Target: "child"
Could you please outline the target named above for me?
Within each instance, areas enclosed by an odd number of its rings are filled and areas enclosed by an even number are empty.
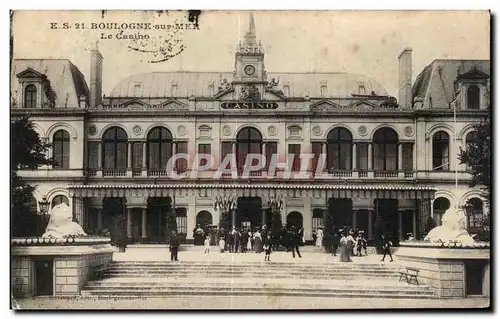
[[[271,247],[272,247],[271,238],[269,235],[268,237],[265,244],[263,248],[264,248],[265,254],[265,261],[270,261]]]
[[[361,253],[363,245],[363,241],[361,233],[359,234],[358,235],[356,245],[356,254],[357,256],[361,256]]]
[[[219,241],[219,244],[220,252],[223,253],[225,248],[225,241],[223,237],[221,237]]]
[[[210,238],[207,236],[204,242],[205,249],[204,253],[207,254],[209,253],[210,249]]]

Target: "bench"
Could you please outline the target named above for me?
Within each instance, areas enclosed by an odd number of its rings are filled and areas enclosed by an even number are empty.
[[[97,279],[101,279],[103,278],[105,273],[108,268],[107,265],[103,264],[101,265],[91,266],[90,270],[92,275],[92,278]]]
[[[408,284],[410,284],[414,281],[416,285],[419,285],[418,280],[418,275],[419,271],[418,269],[406,267],[407,268],[404,268],[399,271],[400,275],[399,281],[401,281],[402,278],[405,278]]]

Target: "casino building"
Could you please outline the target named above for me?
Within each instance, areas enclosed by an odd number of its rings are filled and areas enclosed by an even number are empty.
[[[35,210],[44,196],[53,206],[65,201],[70,206],[79,222],[89,234],[95,234],[111,227],[115,215],[127,215],[127,232],[132,242],[160,242],[164,239],[166,211],[175,211],[178,229],[191,242],[193,229],[198,224],[218,224],[221,211],[214,209],[217,198],[232,199],[234,206],[231,216],[233,226],[257,226],[270,223],[268,200],[275,198],[283,199],[282,223],[304,226],[306,240],[311,240],[313,231],[324,222],[324,214],[330,214],[338,226],[346,225],[365,230],[370,239],[382,232],[391,234],[397,241],[409,233],[421,237],[430,216],[440,223],[440,217],[449,206],[467,205],[469,227],[477,227],[477,216],[488,210],[478,188],[469,188],[470,174],[455,158],[460,148],[465,149],[473,134],[473,124],[488,115],[490,72],[490,62],[481,60],[433,60],[418,76],[412,86],[412,50],[406,47],[399,56],[399,98],[391,97],[380,83],[363,75],[335,72],[278,73],[268,72],[262,47],[256,36],[253,18],[250,14],[249,28],[236,50],[234,64],[228,61],[228,72],[215,73],[182,71],[135,74],[118,82],[109,95],[102,95],[102,68],[104,59],[96,46],[91,51],[91,70],[88,84],[79,69],[68,60],[40,59],[17,59],[12,62],[12,117],[30,114],[39,135],[54,144],[50,155],[58,164],[20,172],[24,179],[37,186],[32,203]],[[293,175],[301,169],[300,154],[313,154],[305,174],[298,178],[287,176],[285,168],[279,166],[275,176],[268,176],[269,159],[264,168],[243,176],[246,154],[277,155],[281,162],[286,162],[286,153],[294,156],[288,163]],[[213,155],[215,163],[212,170],[200,172],[193,178],[189,173],[196,168],[184,159],[176,160],[175,173],[188,172],[187,178],[174,178],[166,166],[172,155],[181,153]],[[236,154],[237,178],[224,174],[216,180],[213,176],[219,162],[228,154]]]

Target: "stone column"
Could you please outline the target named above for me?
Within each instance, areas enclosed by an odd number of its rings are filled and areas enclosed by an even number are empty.
[[[147,168],[147,143],[145,142],[143,142],[142,154],[143,160],[143,170],[146,170]]]
[[[132,208],[127,208],[127,237],[131,237],[132,233]]]
[[[416,239],[418,239],[417,232],[417,210],[416,208],[413,212],[412,216],[413,218],[412,222],[413,230],[413,237]]]
[[[403,170],[403,155],[402,148],[403,144],[402,143],[398,143],[398,170]]]
[[[128,152],[127,167],[128,169],[132,169],[132,142],[128,142]]]
[[[236,150],[237,152],[236,147],[236,143],[234,140],[232,143],[232,153],[235,157],[236,155]]]
[[[402,241],[404,240],[403,225],[403,217],[404,211],[399,211],[398,217],[399,225],[399,240]]]
[[[352,218],[353,228],[356,228],[357,220],[356,221],[357,214],[357,210],[353,210],[352,213]]]
[[[236,209],[232,209],[231,213],[232,215],[232,228],[233,230],[236,226]]]
[[[262,216],[262,225],[267,225],[267,221],[266,216],[267,218],[266,209],[262,208],[261,208]]]
[[[142,238],[146,238],[147,236],[147,208],[143,207],[142,210],[142,223],[141,236]]]
[[[264,157],[265,159],[266,155],[266,142],[263,142],[262,145],[262,154]]]
[[[373,227],[372,222],[373,214],[373,210],[368,210],[368,239],[373,239]]]
[[[97,214],[97,227],[99,231],[102,230],[103,227],[102,222],[103,222],[102,215],[102,207],[100,207],[99,209],[98,207]]]
[[[356,170],[357,168],[357,144],[355,143],[353,143],[352,148],[352,170]]]
[[[372,151],[372,143],[368,143],[368,170],[372,170],[373,168]]]

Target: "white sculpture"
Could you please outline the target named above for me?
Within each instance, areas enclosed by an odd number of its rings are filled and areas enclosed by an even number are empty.
[[[317,236],[315,246],[318,248],[322,248],[323,236],[323,229],[319,228],[317,230]]]
[[[442,225],[434,228],[427,235],[424,240],[428,240],[432,242],[444,242],[457,241],[464,245],[470,245],[474,244],[474,240],[468,233],[466,229],[466,217],[463,209],[451,208],[446,211],[442,217]]]
[[[42,237],[65,238],[71,235],[72,236],[87,235],[82,228],[78,223],[72,221],[72,214],[69,207],[66,203],[62,203],[54,207],[53,207],[50,213],[50,218],[45,232]]]

